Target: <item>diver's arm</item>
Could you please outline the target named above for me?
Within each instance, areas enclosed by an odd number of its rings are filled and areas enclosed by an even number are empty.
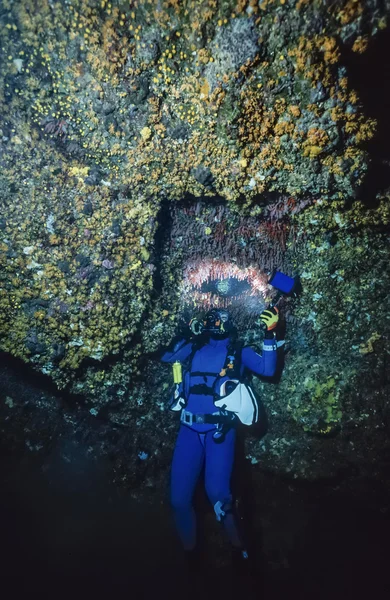
[[[166,350],[161,357],[161,361],[169,363],[177,361],[183,361],[191,354],[193,345],[192,341],[184,338],[180,338],[177,342],[176,339],[172,349]]]
[[[279,318],[279,311],[275,306],[264,310],[259,317],[265,332],[263,344],[263,350],[262,354],[257,353],[254,349],[248,346],[243,348],[242,353],[242,365],[258,375],[271,377],[276,373],[277,359],[277,347],[276,336],[274,332],[278,324]]]
[[[193,338],[201,334],[203,328],[202,324],[199,320],[194,318],[190,322],[188,327],[181,328],[181,330],[171,343],[169,349],[160,355],[160,359],[164,362],[184,361],[191,353],[193,349]]]
[[[271,377],[275,374],[277,365],[277,345],[276,341],[273,337],[272,339],[264,339],[262,354],[257,353],[254,349],[248,346],[243,348],[241,357],[242,365],[258,375]]]

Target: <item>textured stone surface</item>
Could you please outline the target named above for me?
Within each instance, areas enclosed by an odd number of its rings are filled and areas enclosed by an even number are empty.
[[[361,54],[386,27],[389,2],[338,1],[328,7],[319,2],[233,2],[135,3],[131,8],[120,3],[75,2],[71,4],[27,1],[8,3],[4,0],[0,28],[2,57],[0,71],[0,349],[50,378],[61,391],[82,396],[91,418],[104,419],[118,427],[134,426],[134,473],[150,463],[150,481],[168,461],[174,423],[163,410],[170,383],[169,369],[158,364],[152,354],[170,341],[191,310],[202,311],[199,295],[212,258],[223,280],[236,275],[252,287],[275,267],[302,278],[302,293],[300,299],[283,303],[289,349],[280,382],[256,382],[271,423],[266,438],[247,442],[249,459],[294,477],[312,478],[336,473],[348,453],[351,430],[363,444],[365,429],[386,431],[389,337],[387,296],[388,280],[390,202],[388,192],[378,193],[371,209],[357,199],[369,162],[367,146],[376,128],[349,82],[345,53]],[[258,304],[238,300],[234,309],[241,336],[249,343],[262,343],[255,317],[267,301],[259,286],[254,296]],[[10,420],[23,410],[5,384],[4,388]],[[385,437],[378,436],[371,453],[385,445]],[[154,454],[156,423],[162,432]],[[357,453],[346,460],[358,463],[362,457]],[[195,269],[198,285],[190,279]],[[149,456],[140,462],[138,452]]]

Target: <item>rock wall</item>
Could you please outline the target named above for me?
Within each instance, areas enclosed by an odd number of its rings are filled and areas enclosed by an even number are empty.
[[[148,455],[152,473],[167,464],[161,457],[176,425],[164,412],[164,398],[170,387],[170,371],[157,364],[153,353],[170,341],[190,310],[201,311],[205,306],[203,285],[213,278],[223,282],[212,300],[226,303],[232,295],[220,292],[232,279],[245,283],[258,303],[255,307],[237,293],[235,314],[241,335],[249,344],[262,341],[255,319],[272,291],[266,285],[267,273],[275,267],[302,278],[300,299],[283,303],[288,344],[284,370],[278,382],[255,382],[267,410],[271,427],[265,439],[248,441],[248,455],[253,462],[300,478],[338,473],[341,455],[356,463],[363,459],[349,445],[364,441],[367,431],[386,431],[388,417],[387,372],[389,347],[388,288],[390,197],[387,191],[378,192],[370,209],[360,191],[369,163],[368,144],[379,125],[366,112],[349,81],[346,52],[360,56],[387,25],[389,2],[341,0],[329,6],[318,1],[156,2],[3,2],[0,17],[1,58],[0,65],[0,349],[48,376],[63,393],[82,396],[89,414],[120,426],[136,425],[140,448],[134,450],[134,472],[139,468],[138,451]],[[9,396],[4,385],[10,418],[24,404]],[[368,443],[374,455],[386,443],[379,434]],[[154,455],[156,424],[165,432]]]

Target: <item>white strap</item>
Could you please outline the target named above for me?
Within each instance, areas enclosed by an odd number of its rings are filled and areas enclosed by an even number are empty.
[[[275,343],[271,344],[273,345],[267,345],[263,344],[263,351],[275,351],[276,347]]]
[[[275,345],[276,343],[276,348],[278,348],[284,345],[285,344],[285,340],[281,340],[277,341],[273,341],[275,342],[271,345],[267,345],[263,344],[263,351],[274,351],[275,349]]]

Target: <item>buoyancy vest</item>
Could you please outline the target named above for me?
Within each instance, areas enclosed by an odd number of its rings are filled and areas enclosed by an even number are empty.
[[[180,410],[187,405],[190,394],[208,395],[212,395],[214,399],[219,398],[220,385],[227,379],[234,379],[243,380],[243,373],[241,357],[243,344],[235,339],[229,341],[226,352],[226,356],[223,368],[218,372],[192,371],[192,364],[195,354],[203,348],[207,342],[201,341],[194,341],[191,353],[184,362],[183,377],[182,383],[175,387],[171,395],[169,406],[174,411]],[[216,376],[213,385],[209,386],[205,383],[197,384],[190,386],[190,382],[191,376]]]

